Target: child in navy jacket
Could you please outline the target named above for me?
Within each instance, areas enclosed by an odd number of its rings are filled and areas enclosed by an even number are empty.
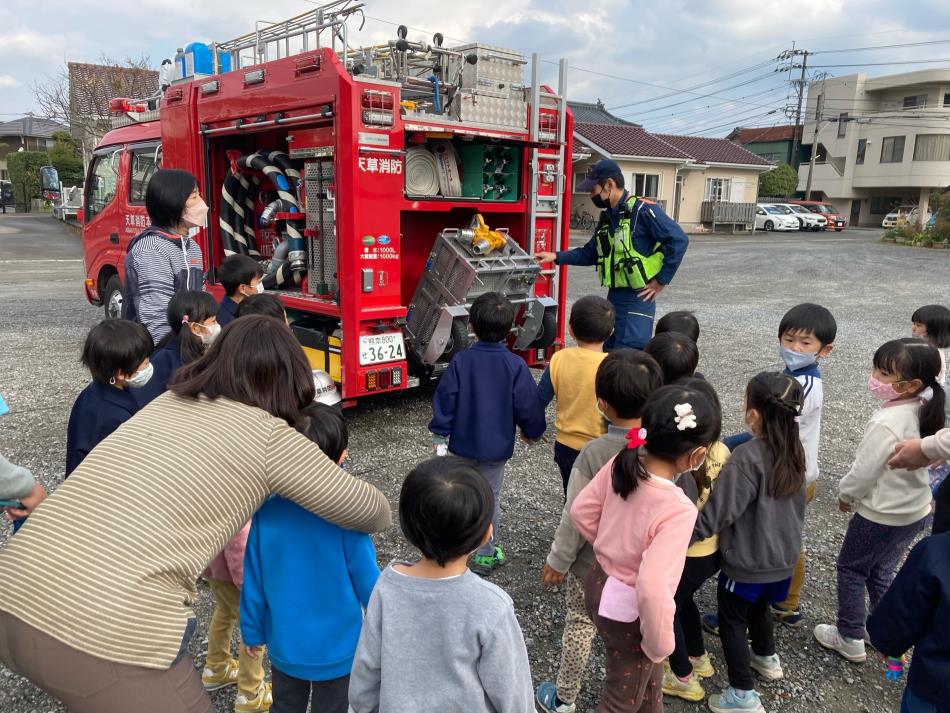
[[[66,478],[70,475],[92,449],[136,413],[141,406],[129,389],[144,387],[151,378],[153,369],[149,361],[152,345],[151,337],[143,325],[126,320],[107,319],[92,328],[85,341],[81,361],[90,370],[93,380],[77,397],[70,414],[67,433]]]
[[[259,656],[261,644],[267,644],[272,666],[273,710],[283,713],[305,713],[309,701],[313,712],[346,713],[350,673],[360,634],[363,615],[380,572],[370,536],[337,527],[288,500],[275,496],[265,502],[253,519],[245,551],[244,577],[240,606],[241,633],[248,655]],[[340,463],[345,459],[348,436],[343,416],[334,408],[316,403],[304,408],[298,429],[314,441],[331,458]]]
[[[493,523],[493,538],[477,549],[472,569],[477,573],[485,575],[505,561],[504,552],[496,543],[500,522],[500,498],[506,462],[513,456],[516,427],[520,427],[524,438],[529,441],[539,439],[546,429],[544,409],[534,380],[525,362],[507,349],[505,342],[514,321],[515,311],[511,303],[499,293],[490,292],[477,297],[470,310],[470,322],[478,341],[470,348],[456,355],[443,375],[433,398],[433,417],[429,424],[438,452],[446,446],[451,453],[472,461],[491,486],[495,499]]]

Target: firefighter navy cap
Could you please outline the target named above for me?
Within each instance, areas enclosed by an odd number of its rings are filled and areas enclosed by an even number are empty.
[[[577,187],[577,192],[587,192],[597,184],[602,182],[609,178],[614,178],[623,174],[617,162],[609,159],[603,159],[594,164],[589,167],[585,178]]]

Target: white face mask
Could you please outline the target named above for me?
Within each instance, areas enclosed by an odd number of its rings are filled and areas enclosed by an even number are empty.
[[[133,374],[126,379],[126,385],[132,388],[140,388],[145,386],[153,376],[154,368],[150,362],[146,367]]]
[[[264,292],[264,288],[263,283],[260,281],[254,285],[248,285],[252,290],[251,294],[261,294]],[[245,296],[250,296],[250,294],[245,294]]]
[[[200,324],[200,326],[204,331],[199,335],[198,335],[202,342],[206,347],[213,343],[220,333],[221,331],[221,326],[217,322],[210,325]]]

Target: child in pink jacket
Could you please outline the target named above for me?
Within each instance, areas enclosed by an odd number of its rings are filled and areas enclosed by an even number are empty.
[[[232,632],[239,622],[240,600],[240,590],[243,584],[243,568],[245,549],[251,524],[249,520],[209,565],[204,574],[214,595],[215,605],[208,631],[208,651],[201,679],[205,689],[209,692],[237,684],[236,710],[268,711],[272,698],[270,684],[264,680],[263,655],[252,658],[240,645],[238,659],[234,659],[231,654]]]
[[[698,510],[675,483],[678,478],[703,464],[708,446],[719,439],[721,423],[720,409],[703,391],[687,386],[665,386],[652,394],[643,408],[642,427],[628,433],[628,446],[609,462],[577,497],[570,511],[578,531],[591,542],[597,559],[585,582],[587,611],[605,642],[607,671],[603,696],[597,711],[640,711],[654,713],[662,711],[662,662],[674,649],[673,619],[675,614],[675,595]]]

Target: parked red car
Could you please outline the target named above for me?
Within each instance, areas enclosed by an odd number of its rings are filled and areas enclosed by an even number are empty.
[[[787,203],[800,205],[806,208],[811,212],[822,215],[828,220],[828,229],[833,229],[838,232],[842,231],[847,227],[848,217],[844,214],[837,211],[832,204],[823,201],[803,200],[792,199],[787,201]]]

